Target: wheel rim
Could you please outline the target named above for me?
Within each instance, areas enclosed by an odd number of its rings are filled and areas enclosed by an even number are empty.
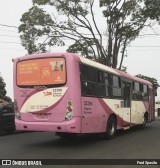
[[[147,121],[145,116],[144,118],[143,125],[145,126]]]
[[[109,126],[108,131],[110,135],[113,135],[115,131],[115,127],[114,123],[110,123]]]

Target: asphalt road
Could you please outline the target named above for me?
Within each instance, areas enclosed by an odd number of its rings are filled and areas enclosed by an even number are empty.
[[[4,133],[0,133],[0,159],[138,159],[160,159],[160,118],[155,118],[157,120],[147,125],[147,127],[143,129],[133,129],[126,131],[122,131],[118,132],[115,138],[111,140],[103,140],[99,138],[92,136],[80,136],[76,139],[70,140],[63,140],[58,137],[53,134],[55,133],[47,132],[18,132],[9,135]],[[109,167],[105,165],[101,166],[97,166],[92,165],[88,166],[72,166],[68,165],[66,166],[59,166],[62,167],[69,167],[67,168],[76,167]],[[119,167],[146,167],[146,166],[117,166]],[[154,168],[160,168],[160,166],[154,166]],[[113,165],[111,167],[118,167]],[[148,168],[152,166],[147,166]]]

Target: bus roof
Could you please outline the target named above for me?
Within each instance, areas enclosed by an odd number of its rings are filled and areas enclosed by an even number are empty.
[[[80,57],[82,56],[79,57],[81,62],[88,65],[92,66],[96,68],[104,71],[109,72],[111,73],[119,76],[120,74],[116,71],[114,71],[116,70],[112,68],[102,64],[95,61],[93,61],[84,57]]]
[[[152,85],[152,83],[146,80],[139,78],[135,76],[133,76],[129,74],[119,70],[115,69],[112,68],[97,62],[91,60],[80,56],[80,59],[82,63],[89,65],[104,71],[109,72],[116,75],[129,79],[133,80],[131,81],[135,81],[148,85]]]
[[[144,84],[151,85],[152,85],[152,83],[148,81],[141,78],[139,78],[137,77],[124,72],[116,69],[116,70],[120,75],[121,76],[125,78],[128,78],[134,81],[136,81]]]
[[[81,56],[76,55],[78,54],[63,52],[53,52],[49,53],[45,53],[33,54],[21,57],[16,58],[15,60],[17,61],[23,59],[21,60],[29,59],[35,57],[42,57],[46,56],[44,57],[50,56],[48,57],[53,56],[71,56],[79,58],[82,63],[94,67],[103,71],[105,71],[122,77],[133,80],[134,81],[135,81],[149,85],[152,85],[152,83],[146,80],[133,76],[129,74],[116,69],[114,69],[112,68],[97,62],[86,58]]]

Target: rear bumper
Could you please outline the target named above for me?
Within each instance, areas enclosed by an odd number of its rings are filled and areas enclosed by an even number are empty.
[[[27,122],[22,120],[18,120],[17,117],[15,120],[16,130],[23,131],[41,131],[58,132],[64,132],[77,133],[81,133],[81,121],[80,117],[76,117],[72,118],[70,121],[56,122]]]

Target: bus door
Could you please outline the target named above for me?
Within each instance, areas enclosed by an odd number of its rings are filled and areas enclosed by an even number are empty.
[[[131,119],[131,83],[123,81],[122,82],[122,95],[123,99],[122,108],[122,119],[123,117],[122,125],[123,127],[128,126],[130,125]]]

